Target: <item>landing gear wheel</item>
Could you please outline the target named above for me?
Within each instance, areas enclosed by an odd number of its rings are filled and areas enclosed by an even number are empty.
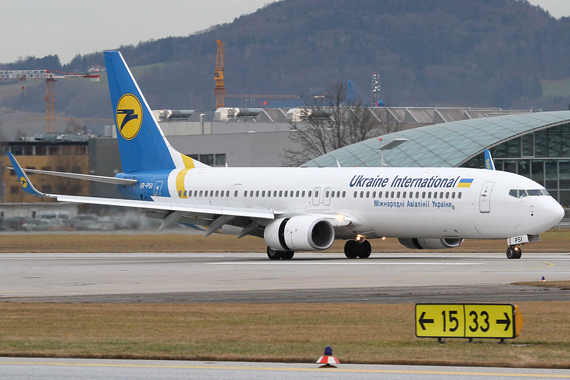
[[[369,241],[367,240],[363,241],[365,242],[360,243],[361,248],[361,252],[358,253],[358,257],[362,259],[365,259],[370,257],[371,253],[371,245]]]
[[[282,253],[281,251],[277,251],[269,247],[267,249],[267,255],[270,260],[277,260],[281,259],[282,255]]]
[[[361,244],[354,240],[350,240],[345,243],[344,250],[345,256],[350,259],[353,259],[358,257],[362,250]]]
[[[290,260],[292,259],[294,255],[294,251],[285,251],[281,252],[281,258],[284,260]]]
[[[522,255],[522,251],[520,247],[518,246],[509,246],[509,247],[506,252],[506,255],[508,259],[520,259]]]

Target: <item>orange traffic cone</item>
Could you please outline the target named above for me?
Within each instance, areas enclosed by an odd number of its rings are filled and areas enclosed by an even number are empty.
[[[317,364],[323,364],[320,368],[324,368],[328,367],[337,368],[332,364],[340,364],[340,363],[337,358],[332,355],[332,350],[331,346],[326,346],[325,348],[324,355],[320,357],[318,361],[317,360]]]

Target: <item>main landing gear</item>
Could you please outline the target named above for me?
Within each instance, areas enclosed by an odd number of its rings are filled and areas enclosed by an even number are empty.
[[[522,251],[519,245],[512,245],[510,246],[509,246],[506,252],[506,255],[508,259],[520,259],[522,255]]]
[[[368,258],[371,254],[371,246],[369,241],[365,240],[361,242],[354,240],[348,240],[345,244],[344,248],[344,252],[347,258],[352,259],[357,258]]]
[[[292,259],[294,255],[294,251],[278,251],[268,247],[267,250],[267,255],[269,259],[273,260],[277,260],[281,259],[286,260],[290,260]]]

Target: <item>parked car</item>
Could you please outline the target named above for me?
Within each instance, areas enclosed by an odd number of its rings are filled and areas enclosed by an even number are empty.
[[[21,229],[24,231],[47,231],[49,228],[49,222],[45,220],[39,219],[36,218],[28,221],[22,225]]]

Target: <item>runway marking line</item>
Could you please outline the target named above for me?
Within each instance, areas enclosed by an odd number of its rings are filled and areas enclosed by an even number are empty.
[[[527,268],[515,270],[502,271],[500,271],[505,273],[508,272],[514,272],[531,270],[536,269],[541,269],[553,266],[555,265],[554,263],[546,262],[542,262],[543,264],[547,264],[542,266],[536,267]]]
[[[538,378],[570,378],[570,375],[542,374],[497,373],[449,371],[417,371],[395,370],[378,370],[356,369],[328,368],[289,368],[269,367],[265,368],[261,367],[233,366],[219,366],[165,365],[137,364],[109,364],[87,363],[30,362],[0,362],[0,365],[34,365],[57,366],[94,367],[136,368],[154,368],[177,369],[205,369],[230,370],[278,371],[307,372],[331,372],[354,373],[383,373],[406,374],[448,375],[479,376],[494,376],[515,377]]]
[[[483,265],[486,263],[421,263],[391,262],[387,263],[367,262],[358,263],[350,262],[348,263],[340,262],[289,262],[285,263],[281,262],[280,263],[270,262],[221,262],[217,263],[206,263],[209,265],[368,265],[434,265]]]

